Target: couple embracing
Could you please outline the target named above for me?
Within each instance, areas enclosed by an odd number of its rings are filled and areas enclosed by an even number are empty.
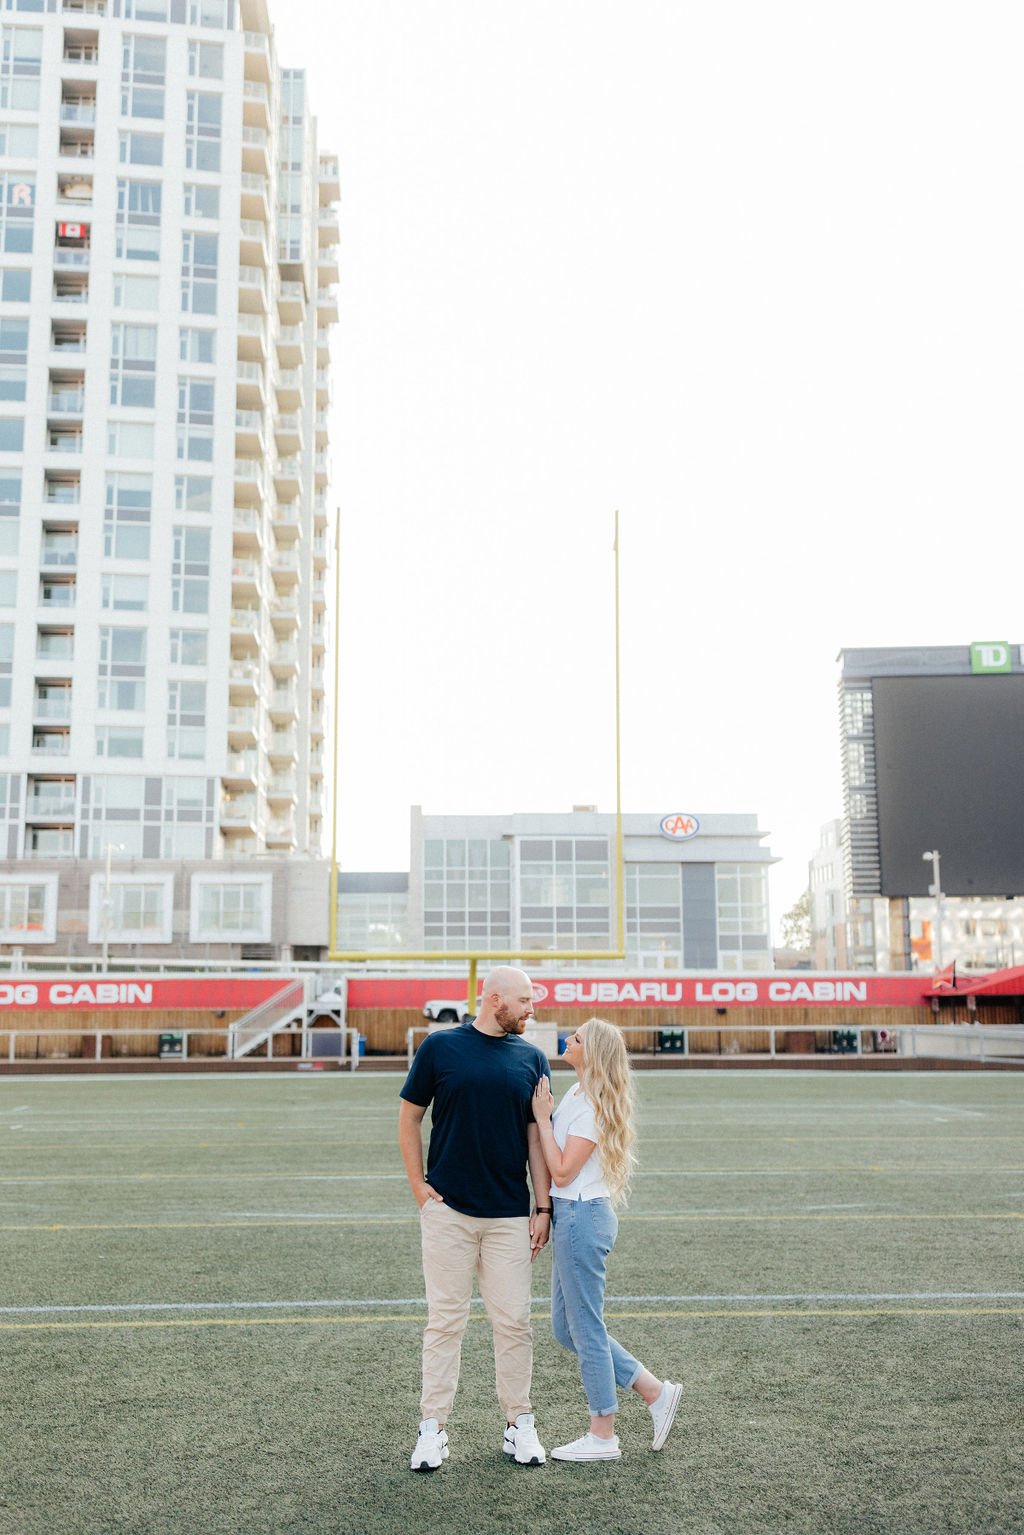
[[[663,1447],[676,1413],[682,1387],[652,1374],[607,1332],[603,1315],[606,1263],[617,1234],[616,1204],[624,1195],[633,1163],[632,1092],[627,1054],[620,1031],[602,1019],[591,1019],[567,1039],[565,1057],[578,1079],[555,1108],[546,1056],[520,1037],[533,1013],[532,984],[523,971],[502,965],[487,976],[476,1020],[429,1036],[419,1048],[401,1094],[399,1138],[406,1173],[420,1208],[422,1255],[428,1314],[423,1344],[421,1418],[411,1469],[435,1471],[450,1454],[446,1426],[457,1388],[461,1348],[475,1277],[493,1330],[498,1400],[507,1421],[502,1450],[520,1466],[545,1462],[530,1398],[532,1355],[530,1265],[553,1238],[552,1325],[556,1341],[577,1355],[590,1417],[590,1427],[580,1438],[551,1450],[552,1459],[576,1462],[619,1460],[621,1452],[615,1430],[616,1388],[635,1391],[647,1404],[653,1423],[653,1450]],[[424,1176],[421,1124],[428,1106],[433,1113],[427,1169]],[[527,1167],[536,1199],[531,1214]]]

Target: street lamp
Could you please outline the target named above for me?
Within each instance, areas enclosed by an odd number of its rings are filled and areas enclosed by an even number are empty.
[[[934,897],[936,903],[935,926],[935,940],[933,946],[933,969],[941,971],[943,963],[942,938],[942,895],[939,851],[933,849],[922,854],[922,860],[933,864],[934,882],[928,886],[928,893]]]
[[[112,903],[111,890],[111,860],[113,851],[123,852],[125,848],[120,844],[107,841],[106,845],[105,864],[105,873],[101,913],[102,917],[102,953],[101,968],[104,973],[108,968],[109,937],[111,922]]]

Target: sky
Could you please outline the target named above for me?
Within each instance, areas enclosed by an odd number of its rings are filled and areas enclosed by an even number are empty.
[[[615,808],[613,514],[620,512],[622,790],[625,811],[755,812],[772,853],[773,924],[802,892],[821,823],[841,813],[836,654],[844,647],[1019,642],[1024,330],[1021,59],[1024,11],[1018,4],[633,0],[343,0],[335,6],[272,3],[281,62],[307,68],[322,150],[340,157],[340,322],[335,332],[331,496],[339,507],[342,558],[339,851],[345,869],[407,869],[410,804],[438,813]]]

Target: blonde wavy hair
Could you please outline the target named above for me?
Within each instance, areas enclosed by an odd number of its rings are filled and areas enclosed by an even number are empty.
[[[593,1017],[582,1026],[583,1067],[581,1085],[594,1110],[598,1136],[597,1150],[612,1204],[626,1204],[631,1177],[637,1165],[635,1152],[634,1097],[631,1072],[623,1037],[619,1029],[604,1019]]]

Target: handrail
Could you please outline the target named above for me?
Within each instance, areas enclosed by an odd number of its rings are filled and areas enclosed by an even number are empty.
[[[111,1029],[95,1028],[63,1029],[37,1026],[28,1028],[6,1029],[0,1025],[0,1036],[7,1035],[6,1064],[15,1064],[19,1058],[16,1053],[17,1040],[21,1037],[52,1037],[82,1040],[92,1037],[94,1041],[93,1061],[102,1062],[102,1042],[104,1037],[134,1036],[155,1037],[171,1034],[182,1038],[182,1060],[197,1059],[189,1055],[189,1042],[192,1036],[222,1036],[226,1042],[224,1056],[198,1057],[202,1059],[231,1059],[231,1028],[214,1026]],[[340,1031],[335,1027],[306,1026],[293,1032],[302,1038],[299,1055],[292,1057],[275,1057],[298,1061],[314,1059],[310,1043],[317,1036],[336,1037]],[[351,1071],[357,1069],[359,1029],[342,1025],[340,1030],[345,1052],[356,1057],[349,1062]],[[256,1064],[273,1059],[273,1034],[268,1041],[266,1056],[245,1057],[246,1062]],[[68,1059],[62,1056],[39,1058],[58,1060]]]

